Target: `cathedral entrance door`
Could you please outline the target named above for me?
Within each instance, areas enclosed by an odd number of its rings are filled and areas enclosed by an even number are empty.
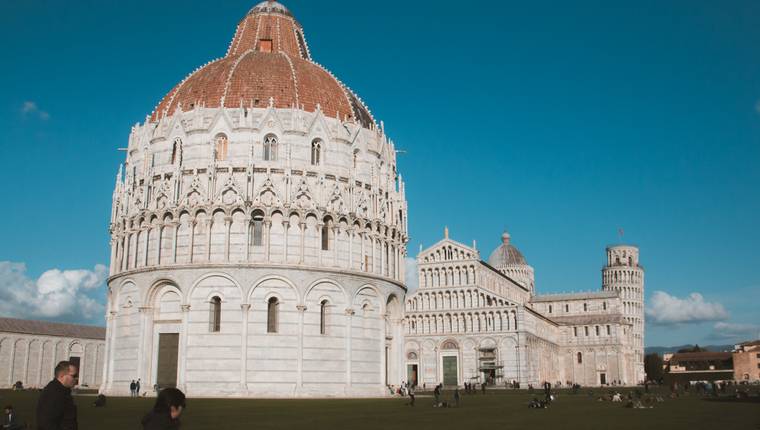
[[[157,372],[157,378],[156,382],[161,389],[169,387],[176,388],[177,380],[177,369],[178,353],[179,333],[160,333],[159,338]]]
[[[600,384],[602,385],[606,385],[607,381],[606,380],[606,374],[604,373],[600,373]]]
[[[407,365],[407,382],[411,387],[417,386],[418,380],[418,365],[414,364],[411,364]]]
[[[458,386],[457,356],[442,356],[443,372],[443,384],[446,386]]]

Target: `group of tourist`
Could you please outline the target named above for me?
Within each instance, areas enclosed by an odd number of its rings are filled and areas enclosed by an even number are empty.
[[[78,412],[71,393],[72,388],[77,384],[79,373],[77,366],[68,361],[62,361],[54,368],[54,379],[45,386],[38,400],[36,413],[37,423],[37,430],[78,430]],[[175,388],[166,388],[158,393],[154,406],[141,420],[142,430],[168,430],[179,429],[180,425],[179,418],[186,405],[185,393]],[[21,423],[14,410],[12,405],[8,405],[4,410],[2,429],[17,430],[26,428],[26,424]],[[139,394],[139,380],[131,383],[130,390],[133,397]],[[97,407],[105,406],[105,396],[99,395],[93,405]]]
[[[133,397],[138,397],[140,393],[140,380],[139,377],[137,381],[133,380],[131,381],[130,386],[130,396]]]

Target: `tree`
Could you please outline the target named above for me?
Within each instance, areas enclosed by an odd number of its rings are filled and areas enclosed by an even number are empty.
[[[662,358],[658,353],[652,353],[645,356],[644,365],[646,374],[648,380],[653,381],[660,381],[663,375],[663,362]]]
[[[698,344],[693,347],[684,348],[677,351],[679,353],[688,353],[699,352],[703,352],[707,351],[707,349],[699,347],[699,345]]]

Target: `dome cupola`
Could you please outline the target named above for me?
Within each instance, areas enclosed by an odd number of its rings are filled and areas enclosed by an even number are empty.
[[[326,115],[344,121],[356,121],[366,128],[375,127],[375,122],[368,109],[356,94],[323,67],[312,60],[303,29],[286,7],[275,1],[264,1],[253,7],[239,23],[225,56],[207,63],[189,75],[168,92],[158,104],[150,119],[156,121],[180,111],[189,111],[196,107],[265,108],[271,105],[276,108],[296,108],[311,112],[319,110]]]
[[[527,262],[522,253],[514,246],[510,243],[511,237],[509,233],[505,231],[501,237],[502,243],[489,255],[488,264],[514,280],[533,293],[534,291],[534,270]]]

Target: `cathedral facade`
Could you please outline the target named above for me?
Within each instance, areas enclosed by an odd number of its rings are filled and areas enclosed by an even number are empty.
[[[312,396],[380,396],[387,385],[403,378],[403,339],[404,261],[407,239],[407,209],[403,183],[397,172],[394,146],[360,99],[351,90],[312,58],[302,27],[282,4],[266,0],[255,7],[240,21],[225,56],[207,63],[187,76],[165,96],[144,123],[132,127],[125,164],[116,181],[111,222],[111,255],[103,394],[126,395],[130,381],[140,378],[145,386],[177,386],[191,396],[305,397]]]
[[[638,249],[631,246],[612,246],[607,249],[607,264],[602,270],[602,291],[573,294],[536,295],[533,269],[518,249],[511,244],[509,234],[504,232],[501,245],[490,254],[488,262],[482,261],[477,249],[451,240],[447,230],[444,239],[418,254],[419,289],[407,297],[405,304],[405,359],[407,380],[420,385],[460,385],[466,382],[502,385],[538,386],[544,382],[593,386],[612,384],[636,384],[644,380],[643,357],[643,270],[638,261]]]

